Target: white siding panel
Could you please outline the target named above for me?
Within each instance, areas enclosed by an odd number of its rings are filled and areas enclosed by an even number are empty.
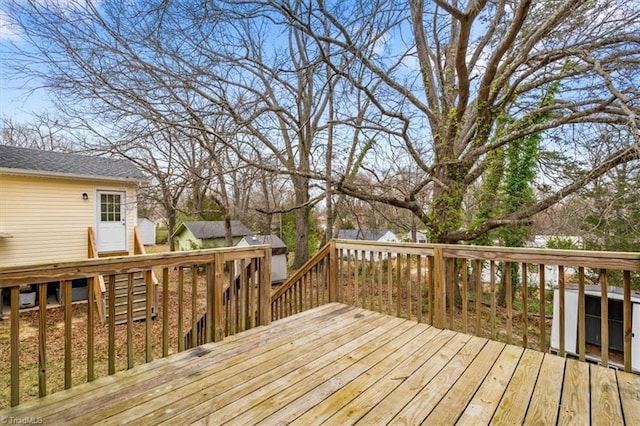
[[[95,226],[95,194],[97,189],[126,190],[129,204],[127,213],[128,227],[128,242],[131,251],[133,246],[133,228],[136,216],[135,193],[134,185],[127,186],[117,183],[55,178],[0,175],[0,231],[10,234],[14,238],[0,239],[0,264],[27,263],[67,259],[79,259],[87,257],[87,228]],[[83,192],[88,194],[89,200],[82,199]]]

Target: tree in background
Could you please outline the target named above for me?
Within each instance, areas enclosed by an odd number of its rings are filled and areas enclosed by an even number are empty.
[[[377,120],[386,122],[383,139],[394,156],[394,164],[406,163],[423,174],[407,193],[398,194],[391,187],[369,188],[342,181],[338,181],[338,189],[347,195],[368,201],[386,203],[412,211],[425,224],[432,242],[450,243],[474,239],[502,226],[529,225],[532,216],[548,208],[619,165],[638,161],[638,93],[633,88],[638,86],[640,11],[637,4],[624,1],[558,2],[521,0],[513,2],[468,1],[464,2],[389,1],[363,3],[323,2],[292,6],[290,2],[268,2],[290,25],[300,28],[322,44],[330,43],[343,54],[323,58],[358,91],[364,92],[376,108]],[[579,154],[567,159],[575,166],[573,171],[562,165],[546,171],[553,174],[556,183],[536,201],[470,224],[464,223],[463,202],[477,186],[477,180],[491,172],[491,165],[511,143],[545,131],[550,141],[545,154],[580,152],[583,140],[566,137],[571,129],[595,129],[603,124],[629,128],[635,139],[619,147],[592,167],[583,167]],[[551,84],[558,84],[558,92],[551,103],[539,102]],[[362,161],[376,171],[376,157],[386,154],[381,148]],[[329,21],[330,35],[316,30]],[[373,46],[375,53],[373,57],[360,54]],[[534,122],[540,116],[550,117],[542,122]],[[429,194],[430,203],[423,203],[425,193]],[[340,69],[345,57],[349,67]],[[506,116],[514,118],[507,123],[502,120]]]
[[[16,0],[3,3],[2,9],[24,38],[9,47],[14,70],[35,79],[55,92],[59,110],[70,118],[69,124],[114,141],[113,133],[124,134],[132,123],[148,123],[152,128],[179,133],[178,143],[191,138],[205,151],[212,141],[223,143],[243,165],[286,177],[295,193],[297,263],[304,261],[307,253],[308,217],[316,201],[337,194],[408,210],[426,226],[432,242],[470,241],[503,226],[527,226],[533,217],[623,164],[638,165],[640,60],[640,4],[621,0],[567,1],[528,0],[504,1],[386,0],[362,2],[284,0],[280,1],[204,2],[196,6],[190,1],[25,2]],[[544,132],[546,137],[540,173],[553,180],[532,204],[523,203],[472,223],[466,221],[465,202],[483,179],[490,180],[491,165],[520,140]],[[606,141],[610,150],[587,165],[581,155],[588,139],[605,128],[626,129],[631,138],[616,142]],[[215,125],[221,114],[234,123],[234,135]],[[558,92],[548,105],[540,102],[550,85],[558,84]],[[397,186],[409,170],[412,177],[400,191]],[[221,192],[221,180],[202,177]],[[372,187],[359,184],[364,181],[377,182]],[[358,179],[352,173],[357,163]],[[550,119],[535,123],[543,115]]]

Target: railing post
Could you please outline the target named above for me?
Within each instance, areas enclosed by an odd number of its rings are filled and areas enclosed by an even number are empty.
[[[270,324],[271,318],[271,271],[272,257],[271,248],[266,248],[265,253],[261,267],[261,278],[259,284],[259,306],[258,325],[266,325]]]
[[[446,290],[445,265],[442,247],[434,247],[433,251],[434,255],[434,271],[433,275],[434,281],[434,326],[441,329],[445,327],[446,313]]]
[[[213,316],[212,320],[213,332],[213,341],[218,342],[224,340],[223,317],[223,293],[224,271],[224,257],[223,253],[216,253],[214,256],[214,260],[215,270],[213,282]]]
[[[330,246],[329,257],[329,272],[328,277],[329,281],[328,285],[329,295],[329,302],[340,302],[338,292],[338,270],[337,266],[338,260],[338,255],[334,239],[329,242]]]

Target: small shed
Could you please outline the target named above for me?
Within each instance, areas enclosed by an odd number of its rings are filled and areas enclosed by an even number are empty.
[[[156,224],[152,221],[146,218],[138,218],[138,224],[137,224],[139,231],[141,239],[144,245],[154,245],[156,241],[155,239],[156,233]]]
[[[272,246],[271,284],[279,284],[286,280],[287,276],[287,261],[288,249],[285,243],[280,238],[275,235],[269,235],[265,236],[257,235],[252,236],[244,236],[235,246],[242,247],[267,244]]]
[[[338,239],[345,239],[380,242],[401,242],[397,235],[393,231],[384,229],[375,230],[347,229],[345,230],[340,230],[338,234]],[[364,251],[363,256],[366,261],[370,260],[370,251]],[[383,259],[386,259],[388,253],[382,253]],[[391,258],[395,258],[396,254],[391,252]]]
[[[184,222],[180,224],[172,236],[174,239],[177,249],[181,251],[210,248],[218,248],[225,247],[225,221],[195,221],[193,222]],[[231,221],[232,235],[232,245],[235,245],[244,237],[255,233],[239,221]]]

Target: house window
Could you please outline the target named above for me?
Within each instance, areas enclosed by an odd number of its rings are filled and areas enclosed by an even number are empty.
[[[121,222],[121,195],[117,194],[101,194],[101,198],[100,202],[101,208],[101,222]]]

